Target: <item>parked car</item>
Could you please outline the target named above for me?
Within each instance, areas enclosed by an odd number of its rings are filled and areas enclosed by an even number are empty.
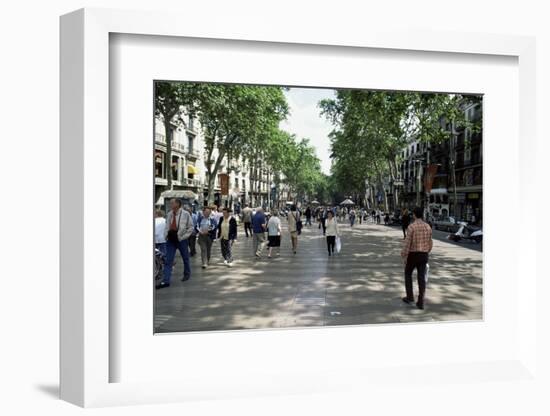
[[[433,222],[433,226],[436,230],[440,230],[455,233],[458,229],[460,226],[457,220],[453,217],[441,217]]]

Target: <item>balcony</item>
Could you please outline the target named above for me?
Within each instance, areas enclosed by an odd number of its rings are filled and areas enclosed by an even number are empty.
[[[185,178],[184,177],[183,184],[190,187],[194,187],[196,188],[201,186],[201,184],[200,180],[197,179]]]
[[[191,158],[198,159],[200,156],[200,152],[193,148],[188,148],[186,152],[187,156]]]
[[[172,143],[172,150],[183,154],[185,149],[183,144],[173,140]],[[160,144],[164,146],[168,145],[167,144],[165,135],[157,133],[155,133],[155,143]]]
[[[183,154],[185,150],[184,145],[178,142],[174,141],[172,143],[172,150]]]
[[[159,185],[166,186],[167,184],[167,179],[165,178],[159,177],[155,177],[155,185]]]

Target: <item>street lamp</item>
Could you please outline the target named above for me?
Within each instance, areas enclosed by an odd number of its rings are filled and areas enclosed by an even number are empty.
[[[451,159],[452,178],[453,184],[453,216],[456,220],[457,204],[457,194],[456,177],[455,162],[455,158]]]

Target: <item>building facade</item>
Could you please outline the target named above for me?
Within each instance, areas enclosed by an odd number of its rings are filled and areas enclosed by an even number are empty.
[[[470,222],[481,224],[483,217],[483,163],[482,130],[476,131],[471,128],[456,129],[452,124],[442,120],[442,127],[451,133],[449,140],[436,144],[421,143],[413,139],[402,152],[400,170],[400,181],[402,185],[400,191],[401,206],[409,208],[422,205],[433,218],[450,216]],[[471,123],[480,123],[482,115],[482,103],[469,103],[462,106],[466,119]],[[429,164],[437,167],[433,179],[431,189],[426,189],[424,180]]]
[[[155,117],[154,150],[155,192],[155,200],[158,206],[164,206],[163,192],[170,190],[177,191],[184,194],[186,199],[193,202],[196,207],[202,206],[208,199],[208,172],[206,166],[206,157],[204,135],[198,120],[183,112],[171,124],[173,130],[171,152],[171,161],[167,160],[167,146],[165,126],[163,120],[159,117]],[[238,212],[246,204],[268,208],[278,204],[278,200],[284,193],[285,185],[274,181],[280,176],[271,169],[269,165],[260,159],[256,160],[252,163],[241,156],[233,157],[228,154],[222,160],[214,182],[214,204],[218,206],[229,207]],[[172,178],[172,186],[168,187],[167,172],[171,168]],[[211,157],[215,160],[219,154],[215,148]]]

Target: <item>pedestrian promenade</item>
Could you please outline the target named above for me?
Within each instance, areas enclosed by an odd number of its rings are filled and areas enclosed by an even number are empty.
[[[155,304],[155,332],[173,332],[345,325],[474,320],[482,320],[482,252],[434,238],[433,252],[430,257],[430,272],[424,311],[407,305],[400,300],[404,296],[403,269],[400,253],[402,234],[401,229],[373,224],[357,224],[351,229],[348,223],[340,223],[343,245],[341,254],[328,258],[325,239],[316,224],[305,227],[299,239],[298,253],[293,255],[290,245],[290,238],[284,217],[280,256],[268,260],[266,248],[261,259],[254,259],[251,237],[246,238],[240,225],[238,239],[234,246],[234,265],[231,269],[224,265],[218,241],[214,242],[211,266],[205,270],[200,267],[200,248],[191,260],[193,278],[186,282],[180,282],[182,271],[181,256],[176,262],[171,287],[156,291]]]

